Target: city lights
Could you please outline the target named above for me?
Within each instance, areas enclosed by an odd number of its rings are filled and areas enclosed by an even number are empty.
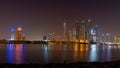
[[[90,43],[94,43],[98,44],[96,43],[107,44],[120,44],[119,37],[120,39],[120,36],[113,36],[109,33],[104,34],[100,34],[100,30],[99,32],[100,27],[98,25],[94,25],[91,19],[85,19],[83,20],[83,19],[81,20],[76,22],[75,25],[74,25],[70,28],[68,27],[69,23],[64,21],[63,24],[63,36],[59,34],[54,32],[47,34],[43,36],[43,40],[42,41],[46,43],[83,43],[87,44]],[[25,38],[25,34],[23,32],[24,29],[20,28],[22,27],[19,27],[15,30],[16,29],[11,28],[10,33],[11,31],[11,36],[9,40],[12,41],[26,41]],[[5,40],[1,40],[2,44],[4,42],[8,43],[9,41],[8,42],[5,38]],[[32,43],[36,43],[33,41],[27,40],[31,42]],[[39,43],[41,42],[42,44],[41,40]]]

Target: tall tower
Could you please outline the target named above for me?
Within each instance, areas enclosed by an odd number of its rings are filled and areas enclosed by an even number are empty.
[[[85,20],[82,20],[81,29],[81,40],[85,40],[86,38],[86,33],[85,24]]]
[[[76,39],[76,27],[73,27],[72,32],[73,37],[73,41],[77,40]]]
[[[93,42],[99,42],[100,41],[99,38],[99,33],[98,26],[96,24],[93,30],[91,30],[91,34],[93,35]]]
[[[96,37],[96,42],[99,42],[99,30],[97,25],[95,25],[95,29]]]
[[[80,40],[80,26],[79,21],[77,21],[76,28],[76,39],[79,40]]]
[[[65,21],[63,26],[64,28],[64,41],[67,41],[67,32],[66,23]]]
[[[69,30],[69,41],[73,41],[73,35],[72,30],[73,29]]]
[[[22,32],[22,28],[20,27],[17,28],[16,37],[17,42],[18,41],[22,41],[23,39]]]
[[[10,31],[11,32],[11,36],[10,40],[15,40],[15,31],[12,27]]]
[[[91,36],[92,23],[91,19],[88,19],[87,24],[86,30],[87,34],[87,40],[89,40],[90,41],[92,37]]]

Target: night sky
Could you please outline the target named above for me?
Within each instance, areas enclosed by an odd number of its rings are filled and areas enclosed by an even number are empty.
[[[57,34],[62,34],[63,32],[63,24],[64,20],[66,21],[68,29],[70,29],[75,24],[77,20],[85,19],[89,19],[90,18],[94,24],[97,24],[101,33],[109,33],[114,35],[118,34],[119,36],[120,32],[119,30],[120,28],[120,0],[39,0],[41,1],[35,0],[24,0],[18,1],[20,0],[14,1],[15,0],[9,1],[11,0],[7,1],[7,0],[5,1],[0,1],[0,37],[3,38],[8,39],[10,36],[10,29],[12,28],[16,29],[18,27],[22,27],[23,29],[23,33],[25,34],[26,38],[26,39],[35,40],[41,40],[43,35],[47,35],[50,33],[54,32]]]

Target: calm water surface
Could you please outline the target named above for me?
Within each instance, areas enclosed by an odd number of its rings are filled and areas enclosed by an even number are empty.
[[[91,62],[96,61],[100,62],[109,61],[120,60],[120,45],[100,45],[92,44],[94,45],[83,44],[79,44],[63,45],[58,44],[52,45],[48,45],[32,44],[0,44],[0,63],[7,63],[18,64],[35,63],[45,64],[50,63],[63,63],[65,59],[68,63],[71,62]]]

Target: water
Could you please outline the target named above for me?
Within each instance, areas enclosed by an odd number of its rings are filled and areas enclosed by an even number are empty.
[[[97,45],[95,44],[91,45],[85,44],[72,44],[66,45],[68,44],[64,45],[60,44],[50,45],[31,44],[0,44],[0,63],[4,63],[19,64],[23,64],[36,63],[40,64],[55,63],[63,63],[65,59],[68,63],[73,62],[95,62],[93,61],[99,62],[112,61],[116,60],[120,60],[120,45]]]

